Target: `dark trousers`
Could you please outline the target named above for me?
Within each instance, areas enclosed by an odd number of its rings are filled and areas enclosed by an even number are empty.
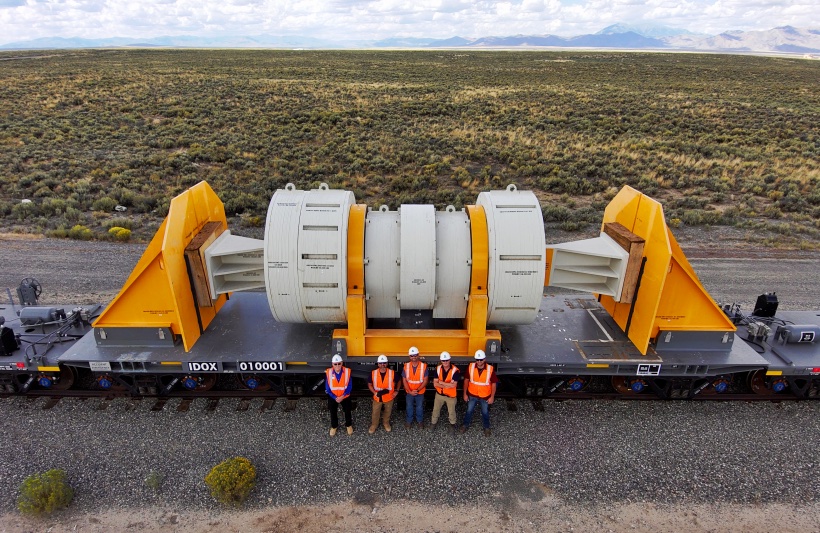
[[[352,427],[352,401],[350,397],[345,398],[340,404],[334,399],[328,396],[328,407],[330,411],[331,421],[331,428],[338,428],[339,424],[338,413],[338,406],[341,405],[345,418],[345,427]]]

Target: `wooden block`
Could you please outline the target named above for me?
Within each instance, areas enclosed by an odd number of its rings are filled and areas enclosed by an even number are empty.
[[[210,294],[204,252],[216,239],[225,229],[220,222],[208,222],[202,228],[194,237],[184,251],[186,262],[189,267],[191,275],[191,281],[194,288],[195,296],[198,306],[203,307],[213,307],[213,301]]]
[[[644,239],[633,233],[619,223],[604,223],[604,232],[614,240],[625,250],[629,253],[621,297],[618,301],[621,303],[632,303],[634,298],[643,257],[645,243]]]

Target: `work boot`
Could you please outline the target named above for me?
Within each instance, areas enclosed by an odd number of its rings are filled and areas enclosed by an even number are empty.
[[[454,434],[456,433],[458,426],[455,424],[450,424],[449,427],[449,431]]]
[[[352,426],[348,426],[346,429],[348,435],[352,435],[354,431]]]
[[[411,423],[405,421],[404,426],[404,427],[408,429],[411,428]]]
[[[436,427],[437,422],[431,422],[429,428],[431,431],[435,429]]]
[[[391,432],[392,430],[392,426],[388,423],[384,423],[384,428],[386,432]]]
[[[368,431],[369,434],[374,434],[377,428],[377,426],[375,425],[371,425]]]
[[[418,422],[418,428],[422,430],[426,429],[425,428],[425,423],[423,422]]]
[[[491,436],[491,429],[489,428],[485,428],[484,431],[484,435],[487,437]]]
[[[465,434],[468,428],[467,426],[462,426],[459,428],[459,432],[463,434],[464,432]]]
[[[335,436],[337,431],[337,428],[330,428],[330,436]]]

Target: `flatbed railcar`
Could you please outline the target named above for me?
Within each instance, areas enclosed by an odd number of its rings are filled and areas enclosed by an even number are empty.
[[[475,350],[482,349],[499,374],[501,395],[526,398],[610,397],[680,399],[754,398],[813,399],[820,397],[820,311],[779,311],[776,296],[763,293],[752,311],[716,304],[703,288],[663,220],[660,204],[627,187],[607,207],[600,238],[545,246],[540,211],[534,195],[513,188],[481,194],[476,206],[437,212],[430,206],[403,206],[399,211],[369,210],[354,203],[353,194],[331,190],[298,191],[291,186],[273,195],[264,242],[230,235],[221,202],[204,182],[174,199],[168,216],[116,299],[107,306],[38,306],[39,282],[26,278],[18,290],[18,301],[0,306],[0,394],[42,394],[77,389],[128,395],[217,394],[220,390],[237,389],[261,396],[303,396],[324,394],[323,374],[334,354],[341,354],[353,371],[355,392],[367,395],[366,378],[383,352],[397,369],[411,346],[419,346],[423,360],[434,366],[441,351],[449,350],[456,365],[469,363]]]

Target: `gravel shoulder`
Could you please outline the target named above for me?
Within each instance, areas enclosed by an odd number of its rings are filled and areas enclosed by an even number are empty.
[[[368,404],[363,401],[354,414],[357,430],[353,436],[327,437],[328,417],[319,399],[299,400],[296,410],[287,412],[281,402],[264,414],[254,402],[247,411],[237,411],[233,401],[223,400],[215,412],[205,412],[204,400],[195,401],[188,412],[178,412],[173,400],[160,412],[151,411],[152,401],[115,400],[103,410],[99,401],[64,401],[45,411],[43,399],[0,399],[5,438],[0,440],[0,531],[108,531],[113,530],[176,531],[493,531],[711,531],[721,529],[748,531],[816,531],[820,518],[820,484],[816,446],[820,439],[820,403],[546,402],[543,413],[522,401],[513,412],[503,403],[493,407],[494,436],[485,439],[477,430],[463,435],[405,430],[399,423],[392,434],[367,435]],[[106,303],[116,294],[145,248],[142,244],[95,243],[0,236],[0,288],[15,288],[22,277],[37,277],[44,289],[41,303]],[[751,257],[742,249],[730,249],[723,255],[690,253],[694,269],[717,301],[742,303],[747,311],[759,293],[776,290],[785,309],[818,309],[820,301],[816,252]],[[17,489],[27,474],[57,467],[66,470],[77,495],[70,509],[44,520],[28,520],[15,512]],[[202,480],[212,465],[234,455],[246,455],[258,468],[259,482],[245,511],[226,510],[213,503]],[[143,480],[153,471],[164,479],[158,492],[148,487]]]

